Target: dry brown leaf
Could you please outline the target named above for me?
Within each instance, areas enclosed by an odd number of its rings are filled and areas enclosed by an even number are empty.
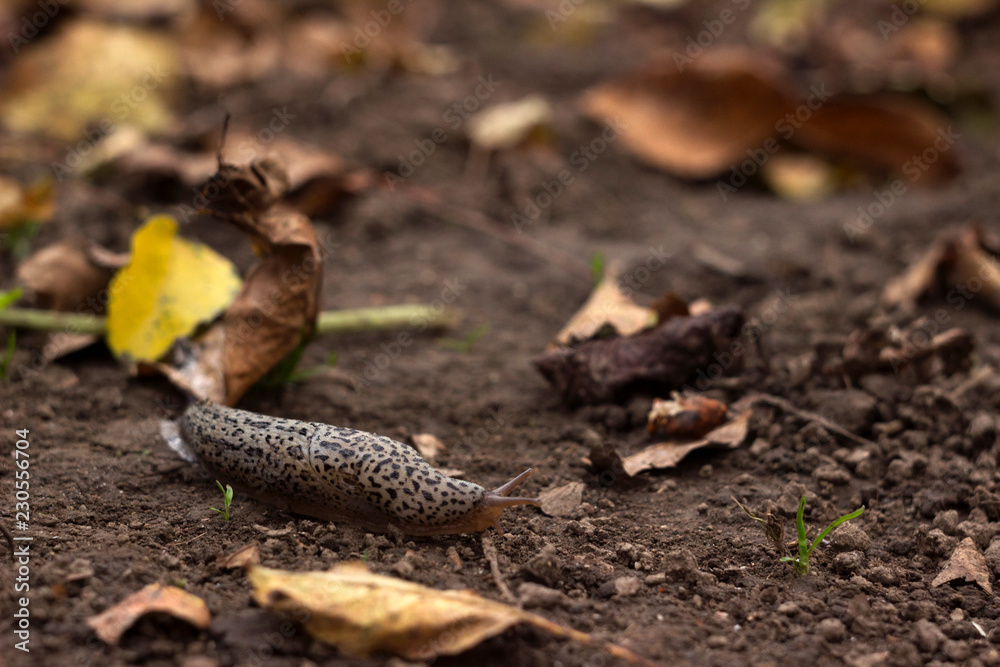
[[[610,654],[635,664],[650,665],[655,664],[620,646],[595,640],[591,636],[522,610],[483,598],[469,591],[441,591],[392,577],[372,573],[362,562],[339,563],[328,571],[295,573],[255,566],[247,570],[257,604],[280,611],[308,613],[305,629],[313,636],[336,647],[347,656],[364,657],[377,653],[395,654],[409,660],[429,660],[441,655],[457,654],[519,623],[527,623],[562,637],[601,647]]]
[[[222,404],[227,401],[226,382],[226,371],[224,361],[226,333],[224,327],[217,322],[201,335],[190,341],[181,340],[177,341],[171,351],[171,357],[168,362],[160,361],[150,364],[139,364],[138,371],[154,370],[166,376],[173,384],[192,396]]]
[[[844,97],[828,99],[810,113],[810,117],[795,130],[792,141],[809,150],[854,161],[862,165],[884,171],[919,187],[943,185],[960,171],[957,146],[953,145],[958,135],[951,133],[952,123],[933,108],[910,99],[875,96]]]
[[[219,554],[216,560],[216,566],[221,569],[237,569],[259,564],[260,560],[259,550],[256,544],[249,544],[230,554]]]
[[[580,482],[572,482],[558,487],[545,490],[538,495],[541,503],[541,509],[544,514],[555,517],[568,516],[581,504],[584,484]]]
[[[640,306],[623,292],[617,280],[621,266],[619,262],[608,262],[601,282],[594,290],[586,302],[570,319],[546,349],[552,349],[562,346],[568,346],[591,338],[606,325],[610,324],[621,336],[629,336],[645,328],[656,324],[656,313],[650,308]]]
[[[687,442],[665,442],[653,445],[624,459],[623,464],[626,473],[631,476],[648,469],[658,469],[674,467],[691,451],[707,447],[726,449],[733,449],[740,446],[746,438],[751,410],[746,410],[729,422],[715,429],[703,438]]]
[[[586,91],[582,101],[583,111],[599,121],[614,120],[624,144],[642,160],[683,177],[706,178],[719,174],[747,158],[746,151],[759,149],[776,134],[775,124],[795,107],[782,71],[760,54],[737,50],[713,50],[686,66],[665,62],[625,78],[601,84]]]
[[[426,433],[424,434],[415,434],[411,436],[415,447],[424,459],[432,462],[440,455],[448,451],[446,446],[433,434]]]
[[[27,223],[40,223],[48,221],[52,217],[55,207],[55,189],[51,179],[42,179],[31,185],[26,186],[11,178],[0,176],[0,230],[9,229]]]
[[[108,251],[102,249],[97,256],[102,263],[96,261],[88,243],[81,239],[67,239],[45,247],[33,254],[18,267],[17,273],[18,281],[35,299],[41,307],[58,311],[77,311],[81,306],[98,315],[103,307],[95,298],[107,285],[114,271],[105,264]]]
[[[659,432],[673,438],[698,438],[712,431],[726,419],[727,409],[724,403],[700,395],[682,396],[674,391],[671,400],[655,399],[649,412],[647,428],[650,433]]]
[[[208,629],[210,622],[210,613],[203,600],[176,587],[154,583],[131,595],[99,615],[88,619],[87,624],[103,642],[113,645],[117,644],[121,637],[140,617],[153,612],[162,612],[184,621],[199,629]]]
[[[971,537],[966,537],[959,544],[941,571],[931,583],[932,587],[937,587],[958,579],[979,585],[983,590],[992,595],[992,586],[990,582],[989,569],[984,555],[980,553]]]

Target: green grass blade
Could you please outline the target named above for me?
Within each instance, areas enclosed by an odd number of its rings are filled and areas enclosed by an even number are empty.
[[[806,528],[804,522],[804,512],[807,500],[807,496],[804,495],[800,500],[797,511],[796,518],[796,523],[798,535],[798,542],[800,558],[800,562],[808,560],[809,551],[808,549],[809,545],[806,532]]]
[[[840,517],[833,521],[827,528],[823,530],[809,548],[810,552],[834,529],[843,523],[859,516],[863,513],[865,508],[861,506],[861,508],[849,514]]]

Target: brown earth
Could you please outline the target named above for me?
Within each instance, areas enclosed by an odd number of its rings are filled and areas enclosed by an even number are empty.
[[[993,597],[971,583],[930,584],[964,535],[985,551],[1000,531],[996,408],[1000,399],[1000,337],[994,315],[973,302],[928,301],[919,312],[972,331],[977,341],[973,369],[920,381],[912,373],[871,373],[849,387],[843,375],[796,371],[808,354],[833,357],[849,333],[879,317],[906,326],[915,316],[883,315],[877,306],[881,287],[923,251],[941,229],[974,220],[995,224],[998,143],[961,132],[965,174],[943,190],[907,192],[854,244],[842,228],[874,195],[863,189],[811,205],[791,204],[750,186],[723,202],[713,183],[683,183],[639,165],[612,141],[522,233],[549,248],[580,259],[577,272],[486,234],[426,213],[397,191],[366,194],[315,225],[335,245],[326,265],[324,309],[449,299],[464,315],[457,338],[488,322],[491,328],[467,354],[444,347],[428,332],[400,346],[397,333],[318,337],[306,351],[307,368],[338,352],[337,371],[362,383],[321,377],[246,396],[242,408],[373,431],[405,441],[414,433],[434,433],[450,447],[441,463],[490,488],[530,466],[537,470],[525,493],[582,480],[584,504],[570,517],[552,519],[529,507],[507,510],[497,542],[504,579],[515,592],[527,581],[567,593],[564,603],[536,612],[630,648],[663,664],[1000,664],[998,609]],[[300,630],[284,631],[281,617],[253,605],[244,574],[217,568],[216,556],[254,542],[264,565],[291,570],[319,569],[364,556],[372,569],[438,588],[466,588],[499,600],[478,535],[399,540],[289,515],[237,495],[229,524],[207,509],[221,500],[210,477],[179,460],[158,436],[158,420],[178,415],[183,398],[163,381],[131,378],[100,348],[48,365],[32,361],[45,337],[21,336],[9,383],[0,384],[2,442],[13,444],[15,429],[31,430],[31,656],[12,650],[13,577],[8,567],[0,575],[0,653],[5,664],[86,665],[401,665],[400,661],[346,659]],[[650,395],[622,404],[567,409],[530,363],[591,291],[586,259],[596,250],[623,261],[642,301],[672,289],[683,296],[739,305],[760,321],[771,365],[719,381],[707,394],[730,402],[753,391],[782,396],[875,442],[866,447],[776,408],[759,408],[745,447],[726,453],[695,453],[675,471],[641,474],[635,486],[592,473],[582,461],[594,443],[608,442],[626,455],[651,442],[644,428]],[[501,83],[489,101],[512,100],[541,89],[555,104],[555,154],[519,153],[498,156],[484,178],[467,169],[467,146],[454,131],[407,182],[436,189],[449,203],[507,221],[603,129],[575,115],[570,103],[582,88],[641,59],[641,47],[609,33],[587,48],[509,48],[521,20],[490,3],[454,7],[439,36],[475,65],[444,78],[358,75],[309,91],[284,76],[233,95],[230,110],[265,125],[274,106],[296,114],[287,131],[382,173],[444,121],[445,110],[474,92],[480,74]],[[121,250],[139,221],[132,206],[142,200],[164,210],[191,194],[65,184],[60,190],[60,213],[36,241],[39,246],[75,229]],[[118,647],[107,647],[87,629],[86,620],[151,582],[175,583],[204,600],[213,614],[211,629],[201,632],[155,617],[133,628]],[[791,540],[795,505],[808,492],[807,524],[815,527],[864,504],[866,513],[818,549],[810,576],[796,577],[730,497],[781,515]],[[607,665],[604,653],[528,628],[515,628],[439,665]],[[252,256],[238,232],[199,220],[184,229],[247,266]],[[692,258],[695,242],[745,262],[745,276],[722,275]],[[970,68],[1000,35],[996,19],[968,27]],[[0,468],[0,520],[14,525],[12,466]]]

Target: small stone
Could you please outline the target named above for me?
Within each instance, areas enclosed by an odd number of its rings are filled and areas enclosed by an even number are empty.
[[[656,573],[647,576],[643,579],[643,583],[644,583],[648,586],[658,586],[666,582],[668,577],[663,573]]]
[[[728,637],[721,635],[710,635],[706,641],[707,647],[714,649],[719,649],[727,647],[730,643]]]
[[[801,612],[801,608],[795,602],[788,601],[780,604],[777,608],[777,613],[792,617],[799,615]]]
[[[914,623],[914,628],[912,636],[912,640],[920,650],[926,653],[935,653],[939,647],[946,639],[943,633],[937,625],[926,619],[920,619]]]
[[[959,521],[959,516],[957,510],[952,509],[942,511],[937,514],[933,521],[934,527],[939,529],[948,535],[954,535]]]
[[[836,572],[842,575],[848,575],[856,573],[860,568],[864,561],[864,554],[859,551],[849,551],[836,555],[833,561],[833,567]]]
[[[696,577],[698,573],[698,564],[696,558],[690,550],[682,548],[668,552],[664,558],[664,573],[667,579],[673,581],[693,581]]]
[[[696,511],[700,514],[704,515],[708,512],[709,508],[708,504],[703,502],[696,506]]]
[[[846,635],[846,629],[844,624],[839,619],[833,618],[828,618],[819,622],[816,627],[817,633],[825,640],[832,643],[842,642]]]
[[[615,594],[620,597],[628,597],[636,594],[641,590],[642,585],[639,579],[633,576],[623,576],[615,579],[613,583]]]
[[[846,522],[837,527],[833,532],[829,534],[830,548],[835,552],[858,551],[864,553],[870,548],[872,540],[870,536],[862,529],[854,523],[850,522]]]
[[[755,457],[759,457],[771,450],[772,446],[771,442],[764,438],[756,438],[749,448],[749,453]]]
[[[867,569],[864,573],[865,578],[872,582],[886,586],[894,586],[898,583],[899,579],[895,572],[886,566],[879,565]]]
[[[710,478],[713,473],[713,468],[711,464],[704,464],[699,470],[699,477],[704,478]]]
[[[561,566],[559,561],[557,548],[552,544],[546,544],[539,552],[525,563],[521,570],[542,582],[551,586],[558,582],[561,578]]]

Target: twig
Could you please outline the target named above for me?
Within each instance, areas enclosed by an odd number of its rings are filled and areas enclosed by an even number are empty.
[[[778,408],[788,413],[807,421],[815,421],[828,430],[861,445],[877,446],[873,441],[857,435],[816,413],[798,408],[785,399],[767,394],[758,394],[752,397],[752,403],[764,403]]]
[[[426,323],[427,328],[439,328],[451,326],[457,318],[456,312],[452,309],[420,304],[403,304],[380,307],[337,310],[320,313],[317,324],[317,333],[341,333],[400,328],[417,322]],[[107,330],[107,318],[84,314],[68,313],[36,309],[8,308],[0,311],[0,326],[18,327],[37,330],[71,332],[81,334],[104,335]]]
[[[503,598],[509,603],[516,604],[517,600],[503,579],[498,562],[498,557],[496,549],[491,537],[483,533],[481,539],[484,554],[489,562],[493,579]]]

